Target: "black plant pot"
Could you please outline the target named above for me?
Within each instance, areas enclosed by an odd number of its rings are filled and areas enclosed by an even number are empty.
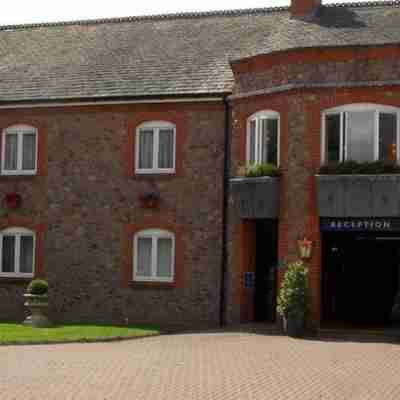
[[[287,333],[289,337],[298,338],[300,338],[304,336],[305,330],[305,323],[304,318],[299,316],[293,315],[289,315],[287,318],[286,324],[287,328]]]

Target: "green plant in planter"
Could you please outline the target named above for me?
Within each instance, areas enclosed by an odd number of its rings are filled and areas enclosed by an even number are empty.
[[[280,176],[280,170],[275,165],[266,163],[264,164],[257,164],[246,167],[245,176],[248,177],[262,177],[267,176],[272,177],[276,177]]]
[[[305,323],[309,309],[310,299],[308,280],[308,270],[302,261],[297,261],[295,262],[289,263],[283,279],[278,298],[277,311],[284,319],[289,336],[298,337],[304,336]]]
[[[39,279],[34,279],[36,280],[31,281],[27,288],[27,293],[33,295],[47,295],[49,286],[48,285],[47,281]]]
[[[320,170],[320,174],[334,174],[338,175],[343,174],[368,174],[372,175],[377,174],[400,174],[400,166],[395,163],[390,163],[381,161],[365,162],[360,162],[349,160],[344,162],[336,163],[329,163],[321,166]]]
[[[26,319],[24,323],[38,328],[47,327],[51,325],[49,321],[47,316],[48,302],[48,291],[49,287],[47,281],[36,279],[31,281],[24,296],[25,300],[25,305],[29,310],[31,314]]]

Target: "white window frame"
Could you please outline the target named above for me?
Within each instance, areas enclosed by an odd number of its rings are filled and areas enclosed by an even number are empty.
[[[346,127],[348,126],[346,112],[351,112],[374,111],[375,113],[374,150],[374,160],[370,161],[375,161],[379,160],[379,117],[380,113],[385,113],[396,114],[397,118],[396,137],[396,162],[398,163],[400,159],[400,108],[391,106],[368,103],[359,103],[355,104],[350,104],[330,109],[323,111],[321,124],[322,128],[321,143],[321,166],[327,162],[326,157],[326,117],[330,115],[340,115],[340,139],[339,162],[343,162],[347,160],[347,147],[344,141],[343,121],[346,117]]]
[[[163,282],[170,283],[174,281],[175,277],[175,234],[169,231],[164,230],[160,229],[149,229],[147,230],[143,230],[139,232],[134,235],[133,258],[133,281],[138,282]],[[158,239],[171,239],[172,241],[171,277],[161,277],[157,276],[157,267],[158,245]],[[138,256],[138,238],[151,238],[152,240],[151,272],[151,276],[149,277],[140,276],[137,274]]]
[[[175,124],[169,122],[163,121],[149,121],[142,124],[138,126],[136,130],[135,161],[135,174],[171,174],[175,173],[176,167],[176,128]],[[173,165],[172,168],[159,168],[158,165],[159,143],[159,132],[164,129],[169,129],[173,130],[173,153],[172,157],[173,161]],[[153,130],[154,139],[153,146],[153,164],[152,168],[140,168],[139,165],[140,137],[140,130]]]
[[[15,227],[5,229],[0,232],[0,277],[23,278],[32,278],[35,272],[36,246],[36,237],[35,232],[25,228]],[[21,236],[29,236],[33,237],[33,258],[32,273],[20,273],[20,252]],[[3,256],[3,236],[15,236],[15,258],[14,262],[15,266],[15,273],[6,272],[2,272]]]
[[[38,154],[38,131],[35,127],[27,125],[13,125],[3,130],[2,135],[1,163],[1,175],[33,175],[37,174]],[[23,134],[35,134],[35,168],[31,170],[26,170],[22,169],[23,161]],[[6,140],[6,136],[12,134],[17,136],[17,169],[13,170],[5,170],[5,156]]]
[[[270,119],[277,119],[277,165],[275,166],[280,167],[280,113],[272,110],[264,110],[256,113],[247,118],[247,122],[246,131],[247,129],[246,140],[246,161],[247,165],[250,165],[250,151],[251,153],[250,144],[250,130],[251,122],[255,120],[256,126],[256,138],[255,145],[256,149],[255,153],[256,155],[256,160],[255,165],[261,164],[262,150],[259,144],[261,132],[259,130],[259,125],[261,120]]]

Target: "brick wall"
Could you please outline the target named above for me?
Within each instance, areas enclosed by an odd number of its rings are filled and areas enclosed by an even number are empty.
[[[31,226],[40,224],[45,226],[43,245],[43,272],[50,282],[51,316],[57,320],[91,320],[142,321],[165,324],[210,325],[218,323],[222,225],[224,133],[224,109],[222,104],[187,104],[80,107],[2,111],[0,118],[0,129],[21,122],[40,127],[46,140],[40,143],[43,169],[39,176],[19,178],[0,177],[0,194],[16,191],[22,195],[24,205],[18,212],[0,221],[5,227],[23,220]],[[123,269],[126,259],[127,227],[148,226],[158,221],[163,226],[171,226],[184,233],[179,237],[179,284],[150,287],[134,287],[123,283]],[[138,178],[128,171],[130,160],[134,124],[144,119],[177,120],[178,173],[171,177],[150,176]],[[22,294],[27,282],[0,279],[0,319],[22,319],[24,312]],[[140,194],[156,190],[161,194],[160,210],[141,209],[138,198]]]
[[[290,9],[292,16],[296,17],[300,17],[308,15],[314,13],[318,8],[321,4],[321,0],[291,0],[291,4]]]
[[[254,113],[263,110],[273,110],[280,113],[281,121],[281,160],[282,176],[279,224],[279,246],[278,251],[280,262],[297,259],[297,241],[305,235],[314,242],[312,259],[308,262],[310,269],[310,284],[312,292],[312,316],[315,323],[319,323],[321,316],[321,249],[318,213],[316,207],[315,181],[314,176],[320,165],[321,114],[324,109],[351,103],[375,103],[400,107],[400,89],[396,86],[381,86],[290,90],[275,94],[254,95],[233,100],[233,126],[231,150],[231,175],[235,176],[238,166],[245,164],[246,134],[246,119]],[[380,50],[368,49],[373,59],[338,61],[344,55],[341,49],[337,54],[332,50],[329,56],[333,61],[314,59],[308,63],[292,63],[293,55],[288,53],[288,65],[283,55],[279,56],[280,65],[274,65],[275,55],[268,61],[265,56],[260,56],[260,64],[256,59],[244,61],[244,66],[237,65],[236,95],[282,84],[290,80],[300,79],[304,82],[311,82],[318,78],[322,82],[344,79],[351,80],[394,80],[399,78],[398,68],[400,58],[376,59],[376,54],[380,54]],[[227,314],[228,321],[237,322],[243,314],[240,308],[248,304],[242,300],[243,288],[237,288],[238,265],[235,256],[236,248],[241,245],[238,233],[242,222],[238,216],[234,199],[230,197],[228,256],[229,273],[229,306]],[[296,58],[305,60],[309,56],[307,51],[302,55],[296,51]]]
[[[296,50],[255,57],[235,62],[233,68],[235,75],[235,81],[234,94],[241,94],[259,90],[275,88],[283,85],[296,84],[339,83],[354,81],[358,82],[395,80],[399,80],[400,56],[400,46],[365,47]]]

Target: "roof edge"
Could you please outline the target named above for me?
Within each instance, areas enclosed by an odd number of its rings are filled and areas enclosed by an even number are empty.
[[[154,103],[172,103],[177,102],[181,103],[200,102],[209,102],[222,101],[233,92],[221,92],[219,93],[203,93],[185,94],[150,96],[136,96],[86,97],[62,97],[37,99],[7,100],[0,100],[0,109],[5,108],[19,108],[58,107],[88,105],[112,105]]]
[[[232,69],[236,66],[249,61],[255,58],[260,57],[272,57],[281,54],[293,52],[301,52],[313,50],[319,50],[323,51],[328,50],[347,49],[351,49],[353,48],[358,49],[375,48],[379,48],[395,46],[399,46],[400,42],[399,41],[395,42],[391,42],[378,44],[351,44],[329,45],[310,46],[294,47],[287,48],[279,50],[275,50],[270,52],[263,52],[243,57],[243,58],[230,59],[229,63]],[[400,0],[399,5],[400,7]]]
[[[72,20],[52,22],[15,24],[0,25],[0,31],[30,29],[52,27],[60,27],[74,25],[97,25],[111,23],[118,23],[148,21],[157,21],[179,19],[228,16],[238,16],[248,14],[270,13],[285,12],[290,12],[290,6],[281,6],[279,7],[253,8],[225,10],[189,12],[177,13],[157,14],[138,16],[118,17],[91,19]],[[383,1],[367,1],[365,2],[335,3],[323,5],[323,7],[355,7],[360,8],[369,7],[392,6],[400,6],[400,0],[387,0]]]
[[[224,10],[206,11],[159,14],[155,14],[139,16],[117,17],[90,19],[72,20],[52,22],[18,24],[0,25],[0,31],[9,30],[17,30],[47,27],[58,27],[74,25],[94,25],[112,23],[139,22],[144,21],[157,21],[179,19],[208,17],[231,16],[238,16],[247,14],[268,13],[289,11],[289,7],[283,6],[279,7],[255,8]]]

